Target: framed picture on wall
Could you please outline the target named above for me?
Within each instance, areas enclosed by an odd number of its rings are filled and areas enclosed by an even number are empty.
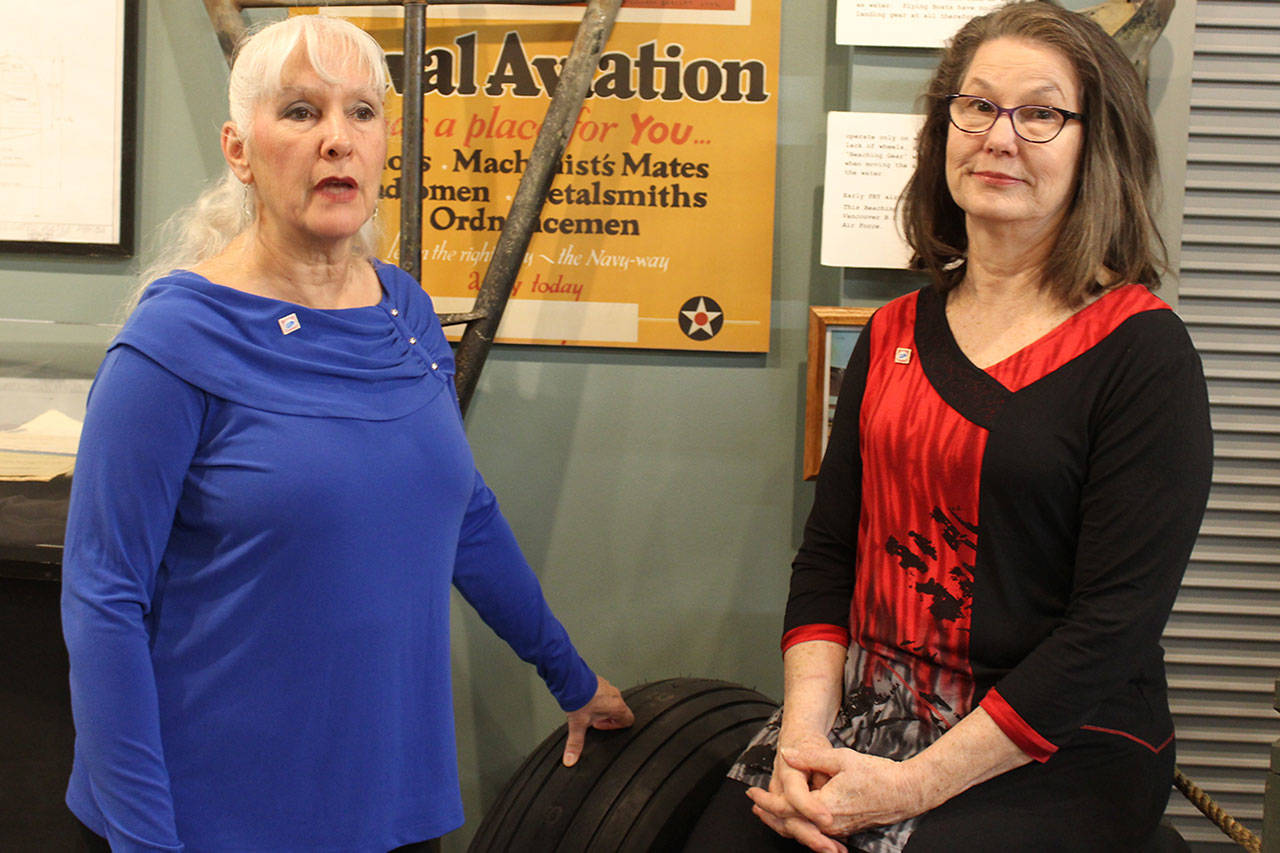
[[[825,449],[845,369],[859,335],[875,308],[812,306],[809,314],[803,475],[806,480],[817,476]]]
[[[27,0],[0,0],[0,14],[8,24],[0,33],[0,252],[128,256],[134,251],[134,183],[138,0],[95,0],[91,3],[32,3]]]

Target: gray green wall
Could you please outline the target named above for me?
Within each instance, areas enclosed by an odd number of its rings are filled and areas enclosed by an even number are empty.
[[[908,111],[934,60],[928,51],[855,49],[833,45],[834,3],[786,0],[782,25],[771,347],[768,355],[685,355],[640,351],[497,347],[487,365],[466,424],[475,455],[543,582],[548,597],[589,662],[621,687],[673,676],[707,676],[742,682],[779,697],[781,681],[777,643],[789,565],[813,491],[800,477],[807,310],[810,304],[876,304],[916,286],[905,273],[831,270],[817,264],[826,110]],[[224,114],[225,65],[200,3],[142,0],[138,226],[145,236],[222,168],[216,136]],[[92,376],[103,350],[119,305],[133,284],[131,262],[0,255],[0,317],[60,321],[59,325],[0,322],[0,375]],[[454,657],[458,739],[468,825],[446,842],[446,850],[463,850],[481,815],[525,753],[561,722],[560,713],[530,669],[509,653],[462,604],[454,610]],[[1151,91],[1165,151],[1166,239],[1178,245],[1193,4],[1183,0],[1154,56]]]

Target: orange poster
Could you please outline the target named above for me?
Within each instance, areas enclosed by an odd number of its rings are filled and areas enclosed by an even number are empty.
[[[498,341],[525,343],[759,352],[769,349],[780,0],[628,0],[621,11],[542,211],[500,328]],[[581,17],[583,6],[429,6],[425,57],[422,282],[441,312],[470,311]],[[396,88],[387,101],[392,133],[379,210],[386,237],[381,256],[398,262],[402,83],[404,70],[402,11],[398,8],[362,7],[337,11],[374,35],[387,52]]]

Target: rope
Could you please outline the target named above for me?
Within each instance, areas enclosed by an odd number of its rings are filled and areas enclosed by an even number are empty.
[[[1250,853],[1261,853],[1261,841],[1257,836],[1225,812],[1216,802],[1185,775],[1179,768],[1175,767],[1174,774],[1174,782],[1178,790],[1210,820],[1235,842]]]

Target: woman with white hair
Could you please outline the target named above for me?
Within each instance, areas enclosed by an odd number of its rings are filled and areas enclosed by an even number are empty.
[[[615,687],[588,669],[546,603],[467,447],[452,381],[454,361],[428,297],[408,274],[372,258],[372,218],[387,146],[385,61],[374,39],[339,19],[300,15],[265,27],[241,45],[230,76],[230,117],[220,136],[228,173],[179,220],[178,233],[102,364],[91,392],[73,487],[64,558],[63,624],[70,660],[77,753],[66,799],[92,846],[120,851],[385,851],[434,839],[462,824],[450,693],[448,611],[451,584],[543,679],[570,719],[565,764],[577,761],[586,729],[629,726],[632,716]]]

